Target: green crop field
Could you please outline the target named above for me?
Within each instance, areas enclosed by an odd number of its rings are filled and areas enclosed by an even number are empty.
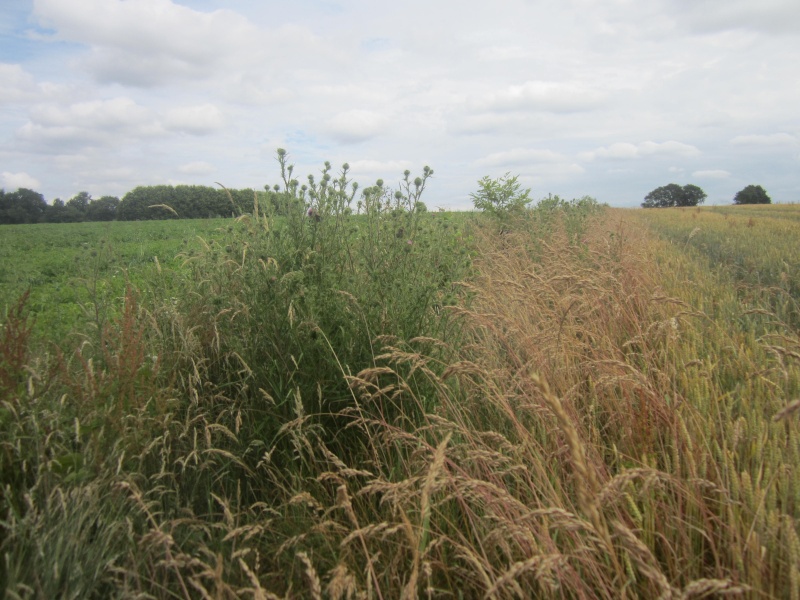
[[[407,179],[396,194],[379,183],[365,190],[356,208],[343,177],[305,197],[288,187],[280,214],[257,212],[237,220],[11,227],[2,229],[2,302],[6,308],[0,342],[0,586],[8,598],[648,598],[798,598],[800,594],[800,272],[800,208],[783,206],[624,210],[552,197],[527,210],[518,206],[491,214],[426,213],[419,202],[429,171],[415,183]],[[15,301],[28,288],[27,305]]]
[[[62,340],[66,335],[84,330],[87,321],[97,321],[96,309],[100,304],[105,311],[113,308],[124,295],[126,283],[142,286],[157,271],[156,260],[166,272],[180,270],[186,256],[199,252],[206,241],[221,240],[231,221],[219,219],[213,220],[72,223],[66,224],[3,225],[0,240],[0,306],[5,313],[26,290],[31,290],[27,308],[35,321],[35,328],[50,340]]]

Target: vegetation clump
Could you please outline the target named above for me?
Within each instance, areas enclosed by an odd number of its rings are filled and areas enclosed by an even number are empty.
[[[519,217],[533,200],[530,197],[530,189],[523,189],[518,180],[518,174],[512,177],[509,172],[499,178],[493,179],[487,176],[478,181],[479,190],[470,194],[475,208],[489,214],[502,223],[506,224],[515,217]]]
[[[253,197],[258,193],[251,189],[229,190],[197,185],[153,185],[149,186],[138,186],[123,196],[122,200],[114,196],[103,196],[95,199],[86,191],[80,192],[66,202],[58,197],[49,205],[42,195],[32,190],[22,188],[10,193],[0,189],[0,224],[62,223],[159,220],[168,219],[202,219],[238,216],[252,207]]]
[[[737,193],[734,198],[734,204],[771,204],[771,199],[762,186],[756,185],[748,185]]]
[[[692,207],[703,203],[707,195],[701,188],[692,184],[682,186],[673,183],[657,188],[649,193],[642,204],[642,208]]]

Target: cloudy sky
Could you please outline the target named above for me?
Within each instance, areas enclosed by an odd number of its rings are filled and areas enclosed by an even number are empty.
[[[709,193],[707,203],[727,203],[747,184],[761,184],[776,202],[800,201],[800,1],[792,0],[482,0],[4,0],[0,18],[0,185],[8,191],[27,186],[43,193],[48,201],[86,190],[94,196],[122,195],[139,184],[182,183],[260,188],[278,182],[275,148],[287,148],[299,174],[317,173],[326,159],[336,167],[347,161],[359,183],[396,182],[406,168],[417,174],[428,164],[436,173],[424,198],[430,207],[469,208],[478,178],[517,173],[536,199],[551,193],[569,198],[590,195],[616,206],[637,206],[651,189],[669,183],[694,183]]]

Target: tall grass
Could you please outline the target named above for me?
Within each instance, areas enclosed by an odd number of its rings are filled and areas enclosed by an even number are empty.
[[[734,281],[676,245],[651,236],[630,213],[598,209],[590,203],[544,203],[501,231],[479,220],[459,223],[419,212],[418,186],[406,176],[397,196],[376,184],[362,199],[361,214],[345,214],[351,190],[345,173],[325,191],[293,185],[284,162],[286,214],[279,218],[259,209],[233,226],[225,244],[210,244],[201,257],[185,257],[188,275],[179,299],[157,301],[158,277],[147,294],[129,290],[119,317],[107,321],[98,345],[86,344],[77,352],[37,357],[25,351],[28,327],[22,306],[8,315],[3,331],[1,480],[2,586],[8,597],[294,598],[573,597],[577,598],[754,596],[797,598],[800,551],[797,526],[800,452],[797,427],[798,339],[791,329],[765,316],[742,304]]]

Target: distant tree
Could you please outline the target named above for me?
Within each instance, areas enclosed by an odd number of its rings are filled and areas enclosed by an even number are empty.
[[[42,219],[43,222],[56,223],[71,223],[86,221],[85,211],[80,208],[80,204],[74,203],[70,204],[66,203],[62,200],[57,198],[51,206],[49,204]]]
[[[48,205],[41,221],[51,223],[60,223],[68,221],[67,215],[67,211],[65,203],[62,199],[56,198],[51,205]]]
[[[32,190],[24,188],[20,188],[12,193],[3,193],[0,197],[0,224],[9,224],[36,223],[42,220],[48,207],[42,195]]]
[[[209,218],[237,216],[243,212],[251,212],[253,208],[253,190],[229,190],[231,196],[223,189],[194,185],[181,185],[175,186],[158,185],[154,186],[140,186],[125,194],[118,206],[116,218],[120,220],[141,220],[191,218]]]
[[[237,216],[244,213],[252,213],[254,209],[255,197],[257,195],[255,190],[250,188],[234,189],[223,190],[223,198],[227,204],[222,207],[224,215],[236,214]]]
[[[649,193],[642,204],[642,208],[661,208],[677,206],[678,200],[683,194],[683,188],[677,184],[673,183],[657,188]]]
[[[658,188],[649,193],[642,204],[642,208],[656,208],[696,206],[704,201],[707,196],[705,192],[697,186],[691,184],[683,186],[672,183]]]
[[[86,215],[88,207],[92,199],[91,195],[85,191],[81,191],[69,200],[66,203],[66,220],[70,222],[79,222],[87,220]]]
[[[683,194],[677,206],[682,207],[687,207],[696,206],[703,203],[707,196],[707,194],[699,187],[692,184],[683,186]]]
[[[162,206],[172,206],[174,199],[171,192],[175,189],[171,186],[159,185],[157,186],[138,186],[127,193],[121,200],[117,212],[119,220],[145,220],[179,218]],[[160,208],[151,208],[156,206]]]
[[[93,200],[88,204],[86,211],[86,221],[111,221],[115,220],[118,207],[120,203],[119,198],[111,196],[104,196],[99,199]]]
[[[749,185],[735,194],[734,204],[771,204],[771,199],[762,186],[758,185]]]

